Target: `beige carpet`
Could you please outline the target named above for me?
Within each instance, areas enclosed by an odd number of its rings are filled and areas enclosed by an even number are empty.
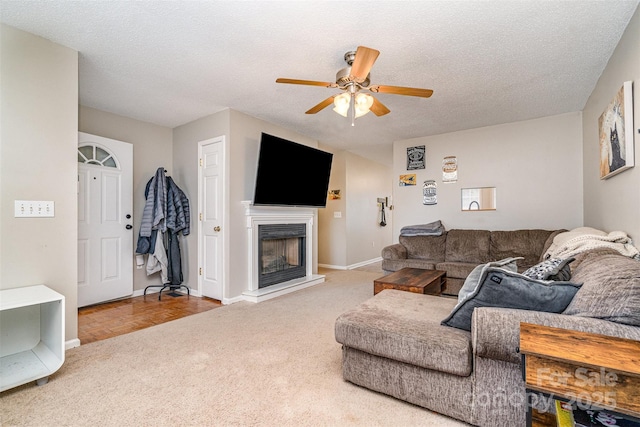
[[[334,323],[337,316],[372,295],[372,280],[380,276],[379,272],[363,270],[342,271],[322,270],[328,276],[325,283],[257,304],[237,303],[126,335],[68,350],[64,366],[51,377],[49,383],[39,387],[31,383],[0,394],[0,425],[7,426],[347,426],[461,426],[466,425],[423,409],[345,382],[341,376],[341,348],[334,338]]]

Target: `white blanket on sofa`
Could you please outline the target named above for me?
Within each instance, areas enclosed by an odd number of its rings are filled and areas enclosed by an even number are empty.
[[[631,240],[625,232],[619,231],[614,231],[609,233],[589,227],[580,227],[567,232],[561,233],[554,237],[553,242],[545,253],[544,259],[555,258],[565,259],[585,251],[598,248],[608,248],[616,251],[625,256],[640,260],[640,251],[633,244]]]

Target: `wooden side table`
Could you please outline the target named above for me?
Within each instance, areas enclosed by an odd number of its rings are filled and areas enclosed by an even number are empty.
[[[438,270],[429,270],[413,268],[404,268],[395,272],[380,278],[374,280],[374,295],[385,289],[395,289],[424,294],[439,295],[446,289],[446,272]]]
[[[621,338],[525,323],[520,323],[520,350],[523,360],[523,372],[529,403],[527,413],[527,426],[555,425],[555,418],[553,424],[544,424],[536,421],[531,405],[531,399],[537,395],[557,399],[574,404],[581,409],[590,408],[610,412],[636,422],[640,422],[640,342]]]

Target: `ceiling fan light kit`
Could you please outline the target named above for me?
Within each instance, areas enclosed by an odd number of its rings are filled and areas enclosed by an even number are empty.
[[[366,94],[362,93],[358,93],[354,99],[354,104],[356,112],[356,118],[366,114],[370,111],[370,109],[373,104],[373,96]]]
[[[348,113],[351,111],[352,122],[351,125],[354,126],[354,120],[368,113],[373,105],[374,99],[372,95],[361,93],[349,93],[345,92],[334,97],[334,106],[333,110],[344,117],[348,117]]]
[[[338,71],[335,83],[283,78],[278,78],[275,82],[280,83],[307,85],[342,89],[343,93],[329,97],[308,110],[305,114],[315,114],[333,103],[335,112],[345,117],[351,112],[351,125],[355,126],[355,120],[371,111],[378,117],[387,114],[391,111],[378,100],[369,94],[360,92],[362,90],[368,90],[374,93],[384,93],[428,98],[432,95],[433,91],[429,89],[379,85],[370,86],[370,71],[380,52],[360,45],[356,51],[345,52],[344,59],[349,66]]]
[[[350,101],[351,95],[348,93],[343,93],[334,97],[334,106],[333,110],[344,117],[346,117],[349,110]]]

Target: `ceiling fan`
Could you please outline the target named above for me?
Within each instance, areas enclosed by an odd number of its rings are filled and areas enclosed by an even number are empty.
[[[335,83],[284,78],[278,78],[276,82],[281,83],[318,86],[341,89],[343,93],[329,97],[308,110],[305,114],[314,114],[334,103],[334,111],[346,117],[350,111],[353,127],[355,119],[371,111],[377,116],[382,116],[389,113],[389,109],[374,97],[363,91],[369,91],[375,93],[385,93],[428,98],[433,94],[433,90],[406,87],[370,84],[370,71],[380,52],[377,50],[358,45],[358,50],[345,53],[344,60],[349,66],[338,71]]]

